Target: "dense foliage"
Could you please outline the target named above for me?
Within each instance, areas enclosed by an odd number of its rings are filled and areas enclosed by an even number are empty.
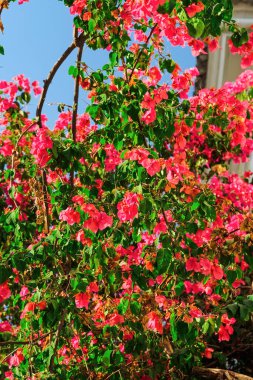
[[[41,89],[37,81],[31,83],[22,75],[15,76],[12,82],[0,81],[0,107],[2,132],[0,138],[0,304],[1,379],[180,379],[195,366],[212,359],[221,359],[222,343],[230,341],[232,348],[243,343],[245,333],[250,334],[253,298],[251,294],[253,225],[252,214],[253,198],[252,173],[248,172],[242,178],[228,171],[230,161],[245,162],[253,148],[253,72],[247,70],[233,83],[226,83],[221,89],[204,89],[189,99],[188,94],[199,71],[195,68],[183,72],[170,55],[171,46],[190,46],[194,57],[203,52],[206,43],[211,51],[217,48],[223,26],[231,31],[230,49],[243,55],[243,66],[251,63],[253,56],[251,37],[233,21],[231,0],[205,0],[195,3],[190,0],[64,0],[74,18],[75,31],[73,42],[56,64]],[[65,58],[77,48],[77,64],[68,68],[75,84],[72,107],[59,105],[59,117],[55,125],[49,125],[43,111],[46,94],[56,72]],[[82,61],[82,49],[84,45],[92,49],[106,49],[110,55],[108,63],[95,72]],[[85,111],[78,112],[79,88],[87,93],[90,103]],[[26,106],[34,96],[40,95],[36,117],[30,117]],[[12,0],[0,0],[1,11],[13,6]],[[18,0],[21,5],[29,0]]]

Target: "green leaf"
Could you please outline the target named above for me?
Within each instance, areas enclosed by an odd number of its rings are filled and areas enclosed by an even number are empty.
[[[96,24],[95,20],[91,18],[88,22],[88,28],[89,32],[93,32],[95,28]]]
[[[172,12],[176,5],[176,0],[170,0],[168,1],[164,1],[166,2],[162,5],[159,5],[158,10],[157,8],[158,13],[165,14],[170,14]]]
[[[88,106],[86,110],[90,115],[94,120],[97,116],[99,110],[99,106],[95,104]]]
[[[102,361],[105,366],[110,366],[111,362],[111,355],[113,351],[111,350],[106,350],[103,356],[102,357]]]
[[[202,327],[202,331],[204,335],[205,334],[208,332],[209,326],[209,322],[207,321],[205,321]]]
[[[114,361],[116,365],[120,365],[123,361],[124,363],[124,357],[121,353],[120,351],[117,351],[114,357]]]
[[[205,28],[205,24],[204,23],[201,19],[197,18],[193,18],[189,20],[188,20],[186,24],[190,35],[195,38],[200,38],[203,33]]]
[[[135,266],[131,266],[132,272],[132,278],[135,283],[143,290],[147,290],[148,288],[147,282],[146,278],[142,275],[142,268]]]
[[[74,66],[70,66],[68,70],[68,74],[73,76],[74,78],[77,77],[78,73],[78,68]]]
[[[236,313],[238,309],[238,305],[236,303],[232,303],[234,304],[227,305],[227,309],[229,309],[233,315],[236,315]]]
[[[3,55],[4,55],[4,48],[1,44],[0,46],[0,54]]]
[[[0,268],[0,284],[1,284],[7,280],[8,280],[9,276],[11,276],[12,272],[12,270],[3,265],[1,265]]]
[[[244,44],[247,43],[249,38],[247,30],[244,28],[241,29],[241,30],[234,33],[233,34],[231,37],[231,39],[235,47],[239,47]]]
[[[116,66],[116,65],[118,62],[118,54],[115,52],[111,52],[109,55],[110,62],[112,67]]]
[[[236,280],[237,276],[237,275],[236,271],[230,270],[229,269],[226,273],[227,278],[230,285]]]
[[[247,306],[239,304],[240,313],[240,317],[245,321],[248,321],[250,316],[250,311],[247,307]]]
[[[194,201],[191,206],[190,210],[193,211],[197,209],[200,205],[201,204],[197,201]]]
[[[164,72],[165,70],[170,73],[172,73],[175,68],[176,64],[176,62],[174,60],[170,59],[159,59],[159,65],[162,71]]]
[[[120,314],[124,315],[126,312],[128,308],[129,304],[129,300],[127,299],[122,298],[120,301],[120,305],[119,303],[118,308],[119,314]]]
[[[130,303],[130,309],[133,314],[137,316],[140,314],[141,310],[141,304],[136,301],[134,301]]]
[[[158,270],[158,274],[161,274],[166,273],[170,265],[172,256],[170,251],[167,249],[160,249],[157,254],[156,261],[156,265]]]
[[[170,330],[172,338],[173,341],[177,341],[178,334],[177,333],[175,322],[175,317],[176,319],[175,313],[173,312],[170,317]]]
[[[177,296],[180,296],[182,294],[185,289],[184,282],[182,281],[178,283],[175,287],[175,291]]]

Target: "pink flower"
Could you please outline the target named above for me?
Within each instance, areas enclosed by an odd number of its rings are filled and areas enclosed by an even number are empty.
[[[3,143],[2,147],[0,147],[0,154],[1,154],[6,157],[9,156],[11,156],[14,149],[14,147],[10,140],[8,139],[6,139]]]
[[[22,352],[22,349],[19,348],[15,353],[15,354],[11,356],[8,360],[9,365],[10,369],[11,367],[15,367],[19,366],[22,361],[24,360],[24,356]]]
[[[148,83],[150,86],[156,86],[157,83],[161,80],[162,76],[160,71],[157,67],[153,67],[149,70],[148,74],[150,78],[150,82],[149,80]]]
[[[161,319],[157,314],[156,312],[152,311],[147,315],[148,319],[147,325],[146,325],[148,329],[152,330],[161,334],[163,333],[163,328]]]
[[[31,292],[29,290],[26,286],[22,286],[21,290],[19,294],[20,294],[22,300],[25,300],[27,295]]]
[[[88,309],[90,297],[87,293],[79,293],[75,295],[75,303],[77,308],[84,308]]]
[[[103,230],[108,227],[111,227],[113,223],[113,218],[105,213],[104,211],[100,212],[96,209],[94,205],[90,204],[88,204],[83,206],[83,210],[87,213],[89,214],[90,218],[84,222],[83,227],[90,230],[95,233],[99,230]]]
[[[227,325],[231,325],[235,323],[236,321],[236,319],[232,317],[233,318],[229,318],[227,314],[223,314],[221,318],[221,322]]]
[[[90,238],[86,238],[85,234],[83,230],[81,230],[77,232],[76,236],[76,240],[80,242],[84,245],[92,246],[92,242]]]
[[[71,343],[72,345],[76,350],[80,348],[80,340],[79,336],[75,335],[77,336],[75,336],[71,339]]]
[[[186,264],[186,270],[188,271],[192,271],[199,272],[200,270],[200,266],[198,262],[197,258],[193,257],[191,257],[187,259]]]
[[[210,275],[211,271],[211,266],[212,268],[211,262],[207,259],[201,258],[199,262],[200,266],[200,273],[201,273],[206,276]],[[217,277],[217,272],[216,275]]]
[[[143,167],[147,170],[147,172],[150,176],[154,176],[155,174],[161,170],[161,164],[159,160],[146,158],[140,162]]]
[[[86,7],[87,3],[87,0],[75,0],[73,4],[70,8],[70,12],[72,15],[77,14],[79,14],[80,15],[85,7]]]
[[[106,152],[106,157],[104,162],[105,166],[105,170],[108,172],[114,171],[116,168],[122,161],[119,153],[112,144],[106,144],[104,148]]]
[[[143,121],[147,124],[150,124],[156,120],[156,112],[155,108],[151,108],[147,110],[144,114],[141,119]]]
[[[45,167],[47,163],[50,159],[50,155],[48,153],[47,149],[52,149],[53,145],[53,143],[50,137],[49,138],[49,133],[48,129],[44,127],[45,128],[40,128],[37,132],[36,136],[33,138],[32,145],[31,153],[34,155],[36,163],[42,167]]]
[[[149,156],[149,152],[146,149],[142,148],[135,148],[127,152],[126,153],[124,157],[126,158],[124,159],[135,160],[136,160],[140,162]]]
[[[42,89],[39,85],[39,82],[37,81],[33,81],[35,82],[32,82],[33,91],[35,96],[40,95],[42,91]]]
[[[133,221],[134,218],[138,217],[138,211],[140,195],[135,193],[130,192],[126,192],[122,201],[117,204],[118,213],[117,214],[119,219],[123,222],[129,221]]]
[[[12,371],[6,371],[5,374],[5,378],[9,380],[14,380],[14,376]]]
[[[70,225],[72,225],[76,223],[80,223],[80,216],[79,212],[74,210],[70,207],[68,207],[68,208],[60,212],[59,219],[63,221],[65,221]]]

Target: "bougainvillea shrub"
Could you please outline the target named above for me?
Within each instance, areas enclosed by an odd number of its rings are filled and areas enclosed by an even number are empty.
[[[199,366],[221,357],[222,344],[239,345],[243,338],[242,329],[249,334],[253,300],[251,289],[253,258],[252,254],[253,224],[252,215],[253,199],[252,172],[240,177],[229,172],[230,162],[246,162],[253,149],[253,71],[246,71],[233,83],[227,83],[220,89],[202,89],[196,96],[188,97],[199,71],[194,67],[183,72],[169,54],[173,46],[189,46],[194,56],[204,52],[205,44],[212,50],[219,48],[219,37],[224,27],[231,32],[230,48],[243,56],[242,65],[250,64],[253,53],[250,36],[233,21],[231,1],[151,0],[64,0],[74,18],[74,40],[54,65],[42,87],[37,81],[30,81],[20,73],[11,82],[0,80],[0,163],[1,167],[0,184],[0,343],[1,379],[179,379],[190,373],[193,366]],[[52,126],[43,112],[43,106],[49,87],[58,69],[71,52],[77,50],[76,62],[68,70],[74,81],[73,106],[60,105],[58,121]],[[82,61],[83,45],[95,50],[106,49],[109,55],[109,62],[95,72]],[[88,97],[89,103],[85,111],[78,110],[79,92]],[[38,104],[36,116],[32,117],[27,110],[31,99]],[[11,12],[12,0],[1,0],[0,10]]]

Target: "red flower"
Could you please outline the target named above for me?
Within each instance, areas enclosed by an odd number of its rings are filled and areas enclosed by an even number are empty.
[[[75,295],[75,303],[77,308],[84,308],[88,309],[90,297],[89,296],[87,293],[79,293]]]
[[[198,262],[197,258],[193,257],[191,257],[187,259],[186,264],[186,270],[188,271],[192,271],[199,272],[200,270],[200,266]]]
[[[124,318],[123,316],[118,314],[119,313],[115,313],[111,315],[110,316],[110,317],[108,321],[106,322],[111,326],[113,326],[119,324],[124,323]]]
[[[86,238],[85,234],[83,230],[81,230],[77,232],[76,236],[76,240],[80,242],[84,245],[86,245],[91,246],[92,244],[92,240],[90,238]]]
[[[221,322],[226,325],[221,325],[218,332],[218,340],[221,341],[229,341],[230,339],[230,335],[232,335],[234,331],[233,327],[231,325],[235,323],[237,319],[233,318],[228,318],[228,316],[227,314],[223,314],[221,318]]]
[[[222,267],[221,269],[220,266],[216,264],[214,264],[211,269],[212,273],[212,276],[217,280],[221,280],[223,278],[224,274],[223,269],[222,271]]]
[[[190,18],[194,17],[196,14],[197,13],[202,11],[203,9],[204,11],[204,4],[201,2],[196,3],[198,4],[194,3],[192,4],[185,8],[185,9],[187,13]]]
[[[108,227],[111,227],[113,223],[113,218],[105,213],[106,212],[99,212],[95,207],[93,208],[87,208],[83,207],[84,211],[88,213],[90,216],[90,218],[84,222],[83,227],[90,230],[95,233],[99,230],[103,230]]]
[[[208,359],[211,359],[212,358],[212,354],[214,350],[215,349],[210,348],[206,348],[203,355]]]
[[[163,328],[161,319],[157,314],[156,312],[152,311],[147,315],[148,319],[147,325],[146,325],[148,329],[152,330],[161,334],[163,333]]]
[[[122,201],[117,204],[118,213],[117,214],[119,219],[123,222],[129,221],[133,221],[134,218],[138,217],[138,210],[140,194],[137,194],[129,192],[126,192]]]
[[[70,207],[68,207],[68,208],[60,212],[59,219],[63,221],[66,221],[69,225],[73,225],[75,223],[80,223],[80,216],[79,212],[78,212],[74,210]]]
[[[245,285],[245,281],[241,279],[236,279],[232,284],[233,288],[235,288],[235,289],[240,287],[241,285]]]
[[[104,162],[105,166],[105,170],[108,172],[114,171],[116,168],[122,161],[119,153],[112,144],[107,144],[104,148],[106,152],[106,157]]]
[[[24,360],[24,356],[22,352],[22,350],[20,347],[15,353],[15,354],[8,359],[9,367],[12,368],[10,367],[15,367],[19,366],[20,363]]]
[[[13,329],[9,322],[5,321],[4,322],[0,322],[0,333],[3,332],[12,332],[12,328]]]
[[[11,292],[8,286],[7,282],[0,284],[0,303],[7,299],[11,296]]]
[[[1,147],[0,148],[0,154],[1,154],[6,157],[7,156],[11,156],[14,149],[14,147],[10,140],[8,139],[7,139],[3,142],[3,146]]]
[[[161,170],[161,162],[160,164],[159,160],[146,158],[140,162],[142,166],[146,169],[148,174],[151,176],[155,175],[155,174]]]
[[[220,326],[218,333],[218,340],[221,341],[229,341],[230,339],[230,334],[234,333],[233,332],[233,328],[230,326],[222,326],[224,325]],[[230,327],[230,329],[229,331],[227,327]]]

